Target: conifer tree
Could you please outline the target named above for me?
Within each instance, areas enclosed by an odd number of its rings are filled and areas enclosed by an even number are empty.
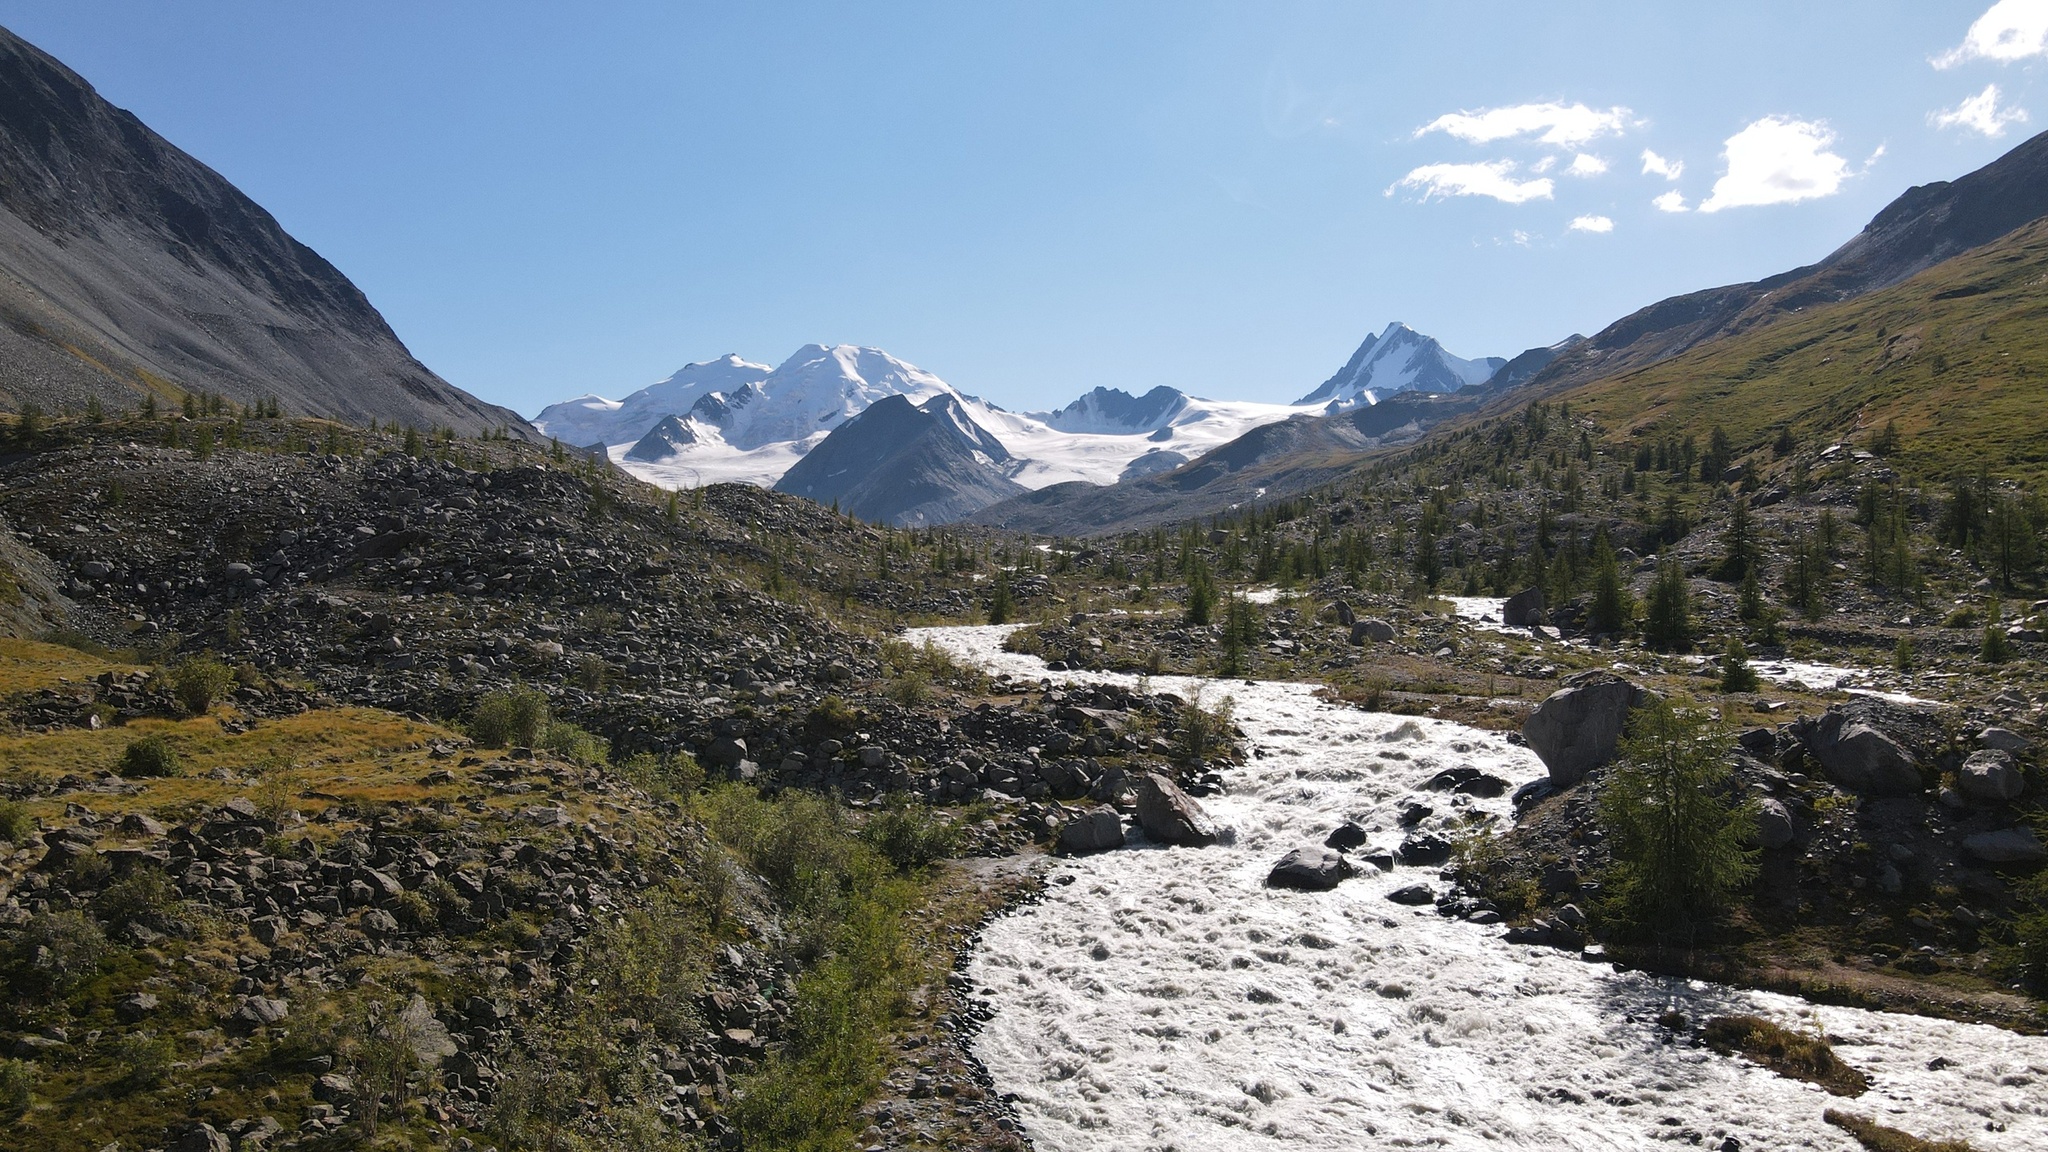
[[[1755,801],[1733,799],[1741,794],[1729,788],[1733,754],[1725,735],[1712,728],[1704,714],[1681,712],[1660,700],[1633,712],[1617,763],[1601,796],[1599,814],[1614,859],[1603,882],[1603,911],[1624,928],[1640,932],[1682,929],[1718,911],[1756,875],[1755,851],[1745,846],[1755,824]]]
[[[1627,632],[1635,610],[1634,599],[1622,577],[1617,558],[1606,535],[1603,531],[1596,539],[1593,557],[1593,595],[1590,611],[1590,625],[1593,632],[1617,636]]]
[[[1689,614],[1689,589],[1684,571],[1677,559],[1667,554],[1661,563],[1650,593],[1645,615],[1644,638],[1653,647],[1661,650],[1683,652],[1692,648],[1692,626]]]

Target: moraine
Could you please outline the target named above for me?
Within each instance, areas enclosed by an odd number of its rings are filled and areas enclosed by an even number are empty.
[[[1321,702],[1306,683],[1209,684],[1210,699],[1230,694],[1252,758],[1230,776],[1231,793],[1202,801],[1235,841],[1211,848],[1138,847],[1056,863],[1045,898],[991,924],[967,972],[992,1015],[973,1047],[1041,1152],[1154,1149],[1638,1149],[1654,1147],[1856,1150],[1821,1114],[1833,1106],[1930,1138],[1965,1138],[1983,1150],[2048,1149],[2048,1038],[1919,1017],[1813,1005],[1790,997],[1628,973],[1559,951],[1505,945],[1500,931],[1389,902],[1390,890],[1421,881],[1442,888],[1432,868],[1367,874],[1325,894],[1266,889],[1265,874],[1289,848],[1317,843],[1344,819],[1358,820],[1381,848],[1398,840],[1397,807],[1414,798],[1444,808],[1445,794],[1416,792],[1438,770],[1468,763],[1516,784],[1544,775],[1540,761],[1500,735],[1446,722],[1369,713]],[[1741,1011],[1828,1033],[1842,1058],[1871,1075],[1872,1090],[1852,1101],[1668,1036],[1653,1020],[1671,1008],[1697,1019]],[[1010,626],[918,629],[910,635],[989,669],[1018,676],[1130,681],[1130,677],[1048,673],[1040,660],[1000,650]],[[1506,817],[1508,801],[1456,797],[1457,805]],[[1159,677],[1156,688],[1187,694],[1196,682]]]

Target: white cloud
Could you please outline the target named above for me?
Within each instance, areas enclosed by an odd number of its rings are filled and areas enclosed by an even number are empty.
[[[1604,159],[1587,153],[1578,153],[1565,174],[1580,177],[1591,177],[1603,174],[1608,170],[1609,165]]]
[[[1939,128],[1964,128],[1988,137],[1998,137],[2003,135],[2008,125],[2027,121],[2027,113],[2021,108],[1999,108],[1999,91],[1995,83],[1989,85],[1979,94],[1964,100],[1954,108],[1939,110],[1929,114],[1929,122]]]
[[[1725,142],[1723,155],[1727,166],[1699,211],[1710,213],[1726,208],[1797,202],[1835,194],[1849,174],[1847,161],[1828,149],[1836,142],[1833,134],[1821,123],[1771,116],[1752,122]]]
[[[1414,132],[1419,137],[1438,130],[1471,143],[1486,143],[1517,136],[1537,134],[1540,142],[1563,148],[1574,148],[1605,135],[1619,135],[1628,127],[1629,110],[1619,106],[1604,110],[1592,109],[1582,103],[1567,105],[1551,102],[1445,114]]]
[[[1937,69],[1945,69],[1967,60],[1982,59],[2007,63],[2039,55],[2048,55],[2048,0],[1998,0],[1969,27],[1962,44],[1930,61]]]
[[[1533,199],[1551,199],[1555,183],[1549,178],[1518,180],[1514,178],[1515,164],[1509,159],[1476,163],[1428,165],[1414,169],[1388,190],[1403,186],[1422,190],[1424,200],[1439,197],[1478,195],[1491,197],[1511,204],[1523,203]]]
[[[1652,203],[1658,210],[1669,213],[1676,213],[1689,211],[1684,195],[1676,190],[1670,190],[1652,199]]]
[[[1569,230],[1596,233],[1608,233],[1614,230],[1614,222],[1608,217],[1601,215],[1582,215],[1573,219],[1569,225]]]
[[[1531,167],[1531,171],[1539,175],[1547,173],[1555,167],[1558,158],[1551,155],[1545,155],[1537,160]]]
[[[1675,181],[1682,175],[1684,165],[1682,161],[1668,159],[1649,149],[1645,149],[1641,155],[1643,174],[1656,175]]]

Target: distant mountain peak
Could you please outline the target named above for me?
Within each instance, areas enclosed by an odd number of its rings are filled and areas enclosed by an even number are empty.
[[[1392,321],[1378,334],[1368,335],[1342,369],[1297,403],[1302,405],[1321,404],[1334,413],[1404,391],[1453,392],[1463,387],[1482,384],[1507,362],[1498,356],[1469,360],[1448,353],[1436,339],[1417,332],[1401,321]]]
[[[1050,427],[1063,432],[1129,434],[1155,431],[1165,426],[1188,407],[1188,396],[1174,388],[1160,384],[1139,397],[1119,389],[1099,386],[1057,411],[1039,414],[1037,418]]]

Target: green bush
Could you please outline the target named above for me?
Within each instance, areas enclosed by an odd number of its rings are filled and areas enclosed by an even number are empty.
[[[956,854],[960,840],[960,830],[955,823],[924,806],[900,797],[869,819],[860,837],[900,871],[909,871],[924,867]]]
[[[133,922],[154,926],[166,919],[181,900],[174,882],[161,869],[144,867],[136,869],[100,892],[93,902],[93,910],[100,919],[116,927]]]
[[[170,669],[169,678],[173,694],[181,707],[193,715],[203,715],[209,712],[214,703],[232,690],[236,682],[233,670],[220,661],[209,656],[193,656],[180,661]]]
[[[15,845],[25,844],[35,833],[37,824],[24,805],[16,801],[0,801],[0,841]]]
[[[513,745],[530,747],[539,745],[549,725],[549,708],[546,696],[540,690],[524,687],[514,687],[486,694],[479,702],[469,726],[469,734],[480,745],[487,748],[501,748]]]
[[[1731,637],[1726,647],[1721,668],[1720,691],[1724,693],[1747,693],[1757,691],[1760,686],[1760,678],[1748,662],[1746,651],[1739,640]]]
[[[169,1039],[142,1033],[124,1035],[113,1042],[112,1061],[117,1073],[110,1086],[119,1095],[149,1090],[158,1086],[168,1077],[176,1057],[175,1047]]]
[[[658,754],[642,753],[631,757],[615,768],[618,773],[633,784],[658,797],[680,800],[694,795],[705,784],[705,774],[701,766],[687,753]]]
[[[17,989],[38,993],[66,994],[96,976],[109,947],[101,928],[85,913],[71,909],[34,914],[18,933],[9,957],[10,979]]]
[[[31,1062],[13,1059],[0,1059],[0,1120],[10,1121],[24,1114],[31,1105],[38,1078],[38,1067]]]
[[[1618,759],[1607,780],[1599,802],[1599,817],[1614,859],[1603,882],[1603,912],[1625,931],[1646,932],[1682,928],[1717,912],[1756,875],[1755,850],[1746,846],[1755,830],[1755,803],[1732,796],[1732,746],[1701,714],[1680,712],[1661,700],[1633,711]]]
[[[607,741],[570,722],[555,721],[548,724],[542,738],[542,745],[547,751],[560,758],[585,767],[603,766],[609,758],[609,746]]]
[[[151,733],[130,742],[124,751],[119,766],[120,775],[128,777],[166,777],[179,775],[181,768],[180,760],[169,740],[162,733]]]
[[[806,732],[811,740],[820,742],[826,739],[846,739],[856,730],[859,720],[858,713],[843,699],[836,695],[826,695],[812,708],[806,719]]]

